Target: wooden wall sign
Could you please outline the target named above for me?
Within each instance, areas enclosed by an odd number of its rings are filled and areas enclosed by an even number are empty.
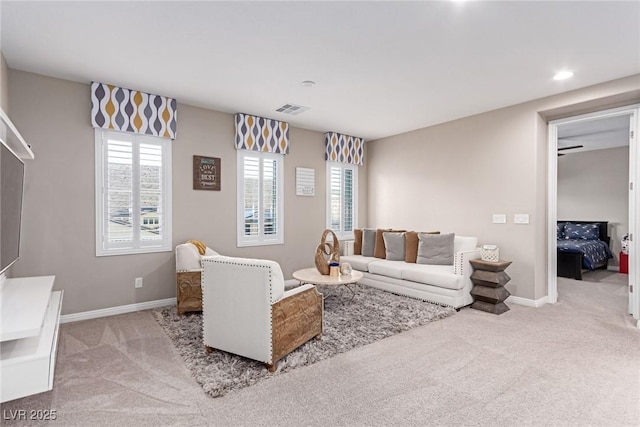
[[[206,190],[221,191],[221,159],[194,155],[193,158],[193,190]]]

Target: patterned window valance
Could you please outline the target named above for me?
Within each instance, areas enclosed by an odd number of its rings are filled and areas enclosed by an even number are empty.
[[[325,135],[325,160],[354,164],[359,165],[363,165],[364,149],[364,140],[361,138],[355,137],[334,132],[327,132]]]
[[[122,88],[101,83],[93,82],[91,88],[92,109],[91,120],[93,127],[103,128],[175,139],[177,114],[175,99]]]
[[[289,127],[288,123],[242,113],[237,113],[235,117],[236,141],[236,148],[246,150],[266,152],[281,154],[288,154],[289,150],[289,139],[288,135]]]

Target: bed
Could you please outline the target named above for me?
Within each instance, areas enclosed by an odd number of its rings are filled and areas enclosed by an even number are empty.
[[[592,271],[596,269],[606,269],[608,262],[613,256],[609,247],[610,241],[608,234],[608,222],[600,221],[557,221],[557,276],[566,277],[582,281],[582,268]]]

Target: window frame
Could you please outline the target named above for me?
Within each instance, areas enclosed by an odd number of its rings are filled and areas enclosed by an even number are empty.
[[[246,150],[237,150],[237,247],[247,247],[285,244],[284,243],[284,155],[280,154]],[[263,169],[265,160],[276,160],[276,209],[278,213],[276,221],[278,233],[271,235],[265,235],[262,227],[258,226],[259,234],[256,236],[245,236],[245,221],[244,188],[245,184],[244,161],[245,157],[257,157],[259,160],[259,187],[260,194],[257,199],[262,200],[263,180]],[[264,211],[262,205],[259,208],[259,220],[258,224],[263,224],[264,218]]]
[[[172,139],[146,135],[136,134],[109,129],[95,128],[95,185],[96,257],[165,252],[173,252],[172,235]],[[163,235],[158,244],[144,243],[135,227],[141,226],[143,221],[141,216],[133,216],[133,238],[130,245],[122,242],[110,244],[108,240],[107,211],[107,194],[106,190],[108,169],[107,165],[108,157],[108,140],[110,135],[117,135],[118,139],[132,142],[138,148],[134,148],[134,160],[139,154],[139,144],[159,145],[162,151],[161,194],[161,203]],[[132,164],[134,185],[138,188],[133,190],[134,195],[137,191],[139,200],[140,186],[139,172],[140,168],[139,156]],[[132,212],[139,208],[139,201],[133,200]]]
[[[354,230],[358,228],[358,165],[348,163],[331,161],[326,161],[326,228],[333,230],[339,240],[355,240]],[[332,227],[331,220],[331,172],[332,168],[339,168],[341,171],[341,205],[340,230],[336,232]],[[344,181],[345,170],[351,170],[353,175],[352,189],[353,199],[352,203],[353,207],[352,212],[352,231],[344,231],[344,213],[343,209],[344,203]]]

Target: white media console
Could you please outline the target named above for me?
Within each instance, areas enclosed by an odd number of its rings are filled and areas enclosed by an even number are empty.
[[[63,291],[52,291],[55,276],[42,276],[36,277],[4,279],[0,281],[0,403],[26,396],[52,390],[58,338],[58,331]]]

